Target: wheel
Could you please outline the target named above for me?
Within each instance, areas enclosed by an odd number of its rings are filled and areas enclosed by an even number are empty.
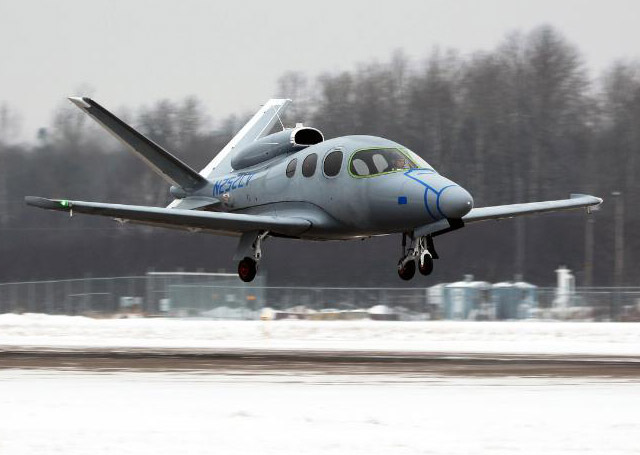
[[[410,260],[405,263],[403,267],[402,260],[398,265],[398,274],[400,278],[407,281],[412,279],[415,274],[416,264],[414,260]]]
[[[434,265],[433,260],[431,256],[427,254],[425,254],[419,262],[419,266],[418,267],[419,271],[422,275],[426,276],[430,275],[433,271]]]
[[[239,262],[238,269],[238,275],[241,280],[245,282],[251,282],[255,278],[257,271],[257,263],[252,259],[247,257]]]

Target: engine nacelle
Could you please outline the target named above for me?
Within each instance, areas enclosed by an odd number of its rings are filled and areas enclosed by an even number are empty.
[[[245,147],[238,151],[231,161],[231,165],[235,170],[246,168],[255,165],[273,158],[279,155],[297,151],[307,147],[324,141],[324,137],[320,131],[314,128],[308,127],[296,127],[296,128],[283,131],[266,136]]]

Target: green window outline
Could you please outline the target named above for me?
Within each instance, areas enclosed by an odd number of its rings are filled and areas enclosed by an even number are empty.
[[[406,169],[401,169],[374,174],[361,176],[353,174],[351,170],[351,165],[355,154],[362,151],[373,150],[379,150],[383,149],[390,150],[395,150],[401,153],[411,163],[418,168],[416,163],[414,163],[413,159],[406,153],[404,149],[396,147],[379,147],[369,147],[358,149],[352,152],[347,163],[347,169],[350,176],[357,179],[364,178],[370,178],[375,177],[402,172],[406,172]]]

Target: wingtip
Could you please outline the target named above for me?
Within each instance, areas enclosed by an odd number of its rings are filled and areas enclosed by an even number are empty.
[[[598,197],[586,194],[574,193],[573,193],[569,195],[571,199],[582,198],[589,198],[591,202],[592,201],[593,205],[599,205],[603,203],[603,199]]]
[[[71,205],[70,201],[64,200],[57,200],[49,199],[41,197],[29,196],[25,196],[25,204],[32,206],[45,209],[60,210],[66,210],[70,209]]]
[[[71,96],[67,98],[74,104],[80,108],[85,109],[86,109],[91,107],[89,103],[86,101],[89,99],[85,97]]]

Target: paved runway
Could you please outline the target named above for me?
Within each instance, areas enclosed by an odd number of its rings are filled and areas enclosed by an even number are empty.
[[[137,349],[133,348],[112,350],[100,348],[64,349],[0,347],[0,368],[129,371],[141,370],[152,371],[189,371],[198,370],[221,374],[226,371],[241,372],[245,374],[284,373],[359,374],[386,374],[420,376],[507,376],[531,377],[546,376],[576,377],[640,377],[640,357],[628,356],[526,355],[501,354],[405,352],[288,350],[244,349],[202,349],[196,350],[174,349]]]

